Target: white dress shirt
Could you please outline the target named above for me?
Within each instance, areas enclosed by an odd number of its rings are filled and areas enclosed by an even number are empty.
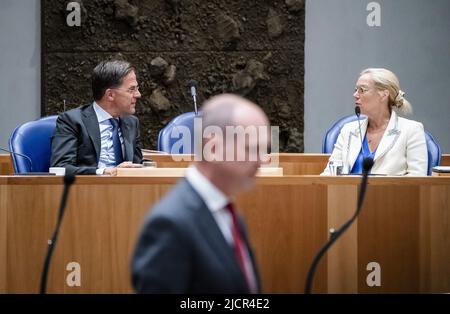
[[[234,241],[232,231],[233,222],[232,221],[232,217],[229,211],[226,207],[230,202],[227,196],[214,185],[194,166],[190,166],[187,170],[185,176],[188,181],[203,200],[208,208],[211,212],[225,239],[231,247],[234,247]],[[253,294],[257,291],[257,287],[255,274],[246,243],[242,242],[245,246],[244,259],[244,267],[251,278],[248,278],[250,286],[250,290]]]
[[[230,201],[224,193],[223,193],[208,180],[204,175],[199,172],[195,166],[191,166],[187,169],[185,177],[186,178],[203,200],[212,214],[224,237],[228,243],[232,246],[234,245],[231,226],[232,226],[232,218],[230,212],[225,208]]]
[[[115,159],[113,143],[113,127],[109,119],[114,118],[94,101],[93,107],[96,114],[99,125],[101,144],[99,161],[98,165],[98,169],[96,171],[97,174],[103,174],[105,168],[112,168],[116,166]],[[122,153],[124,153],[124,143],[120,127],[118,128],[119,136],[122,148]]]

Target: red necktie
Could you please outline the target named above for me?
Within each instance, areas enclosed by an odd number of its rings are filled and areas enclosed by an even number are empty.
[[[250,292],[256,293],[256,289],[255,278],[253,270],[250,261],[247,260],[248,256],[246,250],[246,245],[241,236],[239,231],[237,217],[236,212],[232,203],[230,203],[226,206],[230,213],[232,218],[232,234],[234,242],[234,253],[242,271],[245,276],[248,287]],[[248,263],[246,268],[246,260]]]

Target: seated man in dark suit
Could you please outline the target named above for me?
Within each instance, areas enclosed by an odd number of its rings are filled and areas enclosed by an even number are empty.
[[[257,269],[247,236],[244,223],[237,215],[232,204],[232,198],[253,184],[255,175],[262,162],[259,155],[254,154],[255,150],[261,152],[260,147],[267,147],[270,138],[267,134],[269,127],[268,119],[260,107],[241,97],[234,95],[227,94],[217,96],[207,101],[202,110],[202,121],[203,133],[210,133],[204,136],[202,145],[203,149],[202,159],[187,169],[185,177],[154,207],[146,220],[132,259],[132,283],[137,293],[193,293],[197,294],[236,293],[259,293],[260,287]],[[227,126],[234,127],[252,128],[258,132],[256,136],[245,135],[236,141],[229,141],[224,134],[228,132]],[[243,134],[231,134],[233,139]],[[243,139],[244,145],[235,145]]]
[[[105,61],[100,63],[94,68],[92,76],[92,86],[94,102],[63,113],[58,117],[55,130],[52,139],[52,148],[51,167],[65,167],[66,171],[76,174],[101,174],[116,175],[118,167],[141,167],[142,155],[140,145],[139,120],[134,116],[137,99],[141,97],[134,67],[124,61]]]

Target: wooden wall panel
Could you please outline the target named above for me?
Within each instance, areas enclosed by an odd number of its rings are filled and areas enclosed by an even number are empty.
[[[7,257],[8,239],[7,235],[8,225],[7,216],[8,208],[7,191],[8,187],[5,185],[0,185],[0,293],[6,291],[8,286],[7,275]]]
[[[332,248],[317,270],[314,285],[314,292],[372,293],[385,292],[449,292],[450,230],[450,178],[440,177],[418,178],[374,177],[369,179],[366,201],[358,221]],[[55,293],[131,293],[129,263],[138,232],[150,207],[165,194],[178,179],[163,177],[111,177],[79,176],[71,193],[50,272],[48,290]],[[283,176],[279,177],[258,178],[256,188],[238,197],[237,205],[246,218],[251,239],[262,277],[264,292],[281,293],[303,293],[306,274],[314,255],[327,239],[329,227],[338,227],[354,212],[360,177]],[[47,243],[55,224],[62,186],[62,177],[0,177],[0,292],[37,293]],[[372,260],[381,264],[381,287],[367,287],[365,279],[368,273],[365,267]],[[81,265],[81,287],[66,286],[67,266],[72,261]]]
[[[420,241],[420,292],[437,292],[435,293],[445,292],[450,293],[450,186],[421,186],[420,211],[420,227],[419,231]]]
[[[381,186],[373,186],[368,189],[366,197],[358,222],[358,291],[365,293],[389,293],[401,291],[405,293],[419,293],[419,282],[417,278],[419,271],[419,237],[420,185],[410,186],[406,185],[389,188]],[[371,261],[379,264],[381,268],[381,286],[369,287],[365,281],[369,272],[366,268]]]
[[[326,240],[326,187],[314,185],[296,186],[289,185],[267,186],[259,186],[251,193],[239,198],[238,205],[242,210],[248,223],[249,234],[253,244],[263,280],[263,287],[265,292],[274,293],[303,293],[307,271],[315,253]],[[314,291],[325,293],[327,288],[326,281],[326,262],[319,266],[315,282]]]
[[[355,221],[353,224],[331,248],[328,253],[328,293],[351,293],[358,290],[358,231],[357,224]],[[357,198],[357,186],[353,185],[334,185],[328,187],[328,231],[332,228],[336,230],[350,218],[354,214]]]

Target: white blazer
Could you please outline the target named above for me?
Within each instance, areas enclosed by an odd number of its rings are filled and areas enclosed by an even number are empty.
[[[412,176],[426,176],[428,168],[428,156],[423,125],[419,122],[400,117],[393,111],[388,125],[379,144],[374,157],[374,163],[371,173],[393,176],[409,175]],[[349,174],[361,150],[361,142],[359,131],[358,121],[354,121],[346,124],[342,128],[329,160],[329,161],[342,161],[343,165],[343,174]],[[368,119],[361,120],[361,131],[363,139],[367,129]],[[329,164],[321,175],[330,175]]]

